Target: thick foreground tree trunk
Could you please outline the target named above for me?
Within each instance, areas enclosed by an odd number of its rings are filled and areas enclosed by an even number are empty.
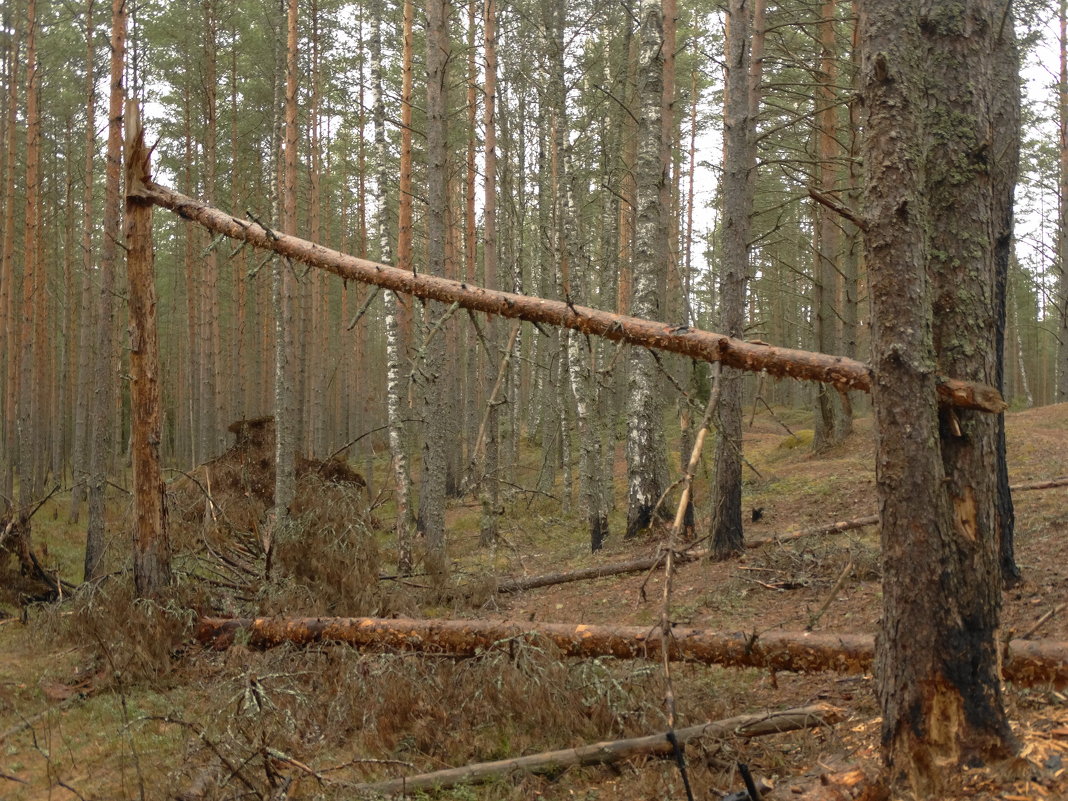
[[[621,659],[661,659],[663,643],[659,630],[643,626],[619,626],[479,620],[343,618],[269,618],[239,619],[201,618],[196,636],[201,643],[222,651],[230,646],[240,632],[243,641],[256,648],[271,648],[288,642],[299,646],[333,641],[367,649],[445,654],[458,657],[474,657],[518,639],[553,643],[563,656],[588,658],[606,655]],[[668,659],[737,667],[759,667],[775,671],[812,672],[831,671],[850,674],[870,672],[875,650],[872,635],[810,632],[767,631],[756,638],[745,634],[721,634],[703,629],[676,626],[668,639]],[[1059,687],[1068,685],[1068,642],[1013,640],[1007,649],[1004,664],[1004,679],[1026,686],[1049,683]]]
[[[998,620],[1000,585],[994,506],[996,463],[993,445],[996,418],[938,410],[935,379],[939,365],[993,382],[994,322],[990,294],[993,276],[990,176],[990,54],[1003,12],[990,3],[942,4],[911,0],[897,3],[858,2],[866,121],[865,249],[870,278],[873,386],[883,561],[883,609],[876,668],[878,694],[883,714],[883,748],[893,791],[934,798],[946,770],[1009,755],[1012,740],[1000,691]],[[951,331],[939,319],[957,321]]]
[[[753,343],[698,329],[661,323],[537,297],[489,290],[461,282],[399,269],[348,255],[299,238],[261,227],[258,223],[242,220],[158,184],[150,184],[144,192],[151,201],[215,232],[267,249],[339,276],[422,298],[432,299],[504,317],[564,327],[608,339],[678,353],[695,359],[750,371],[764,371],[773,376],[825,382],[843,389],[871,392],[871,367],[854,359]],[[941,377],[935,380],[940,403],[997,413],[1007,407],[1000,394],[991,386]]]
[[[675,747],[667,733],[621,740],[601,742],[579,747],[484,763],[473,764],[451,769],[358,785],[352,788],[355,792],[385,795],[444,789],[462,784],[473,784],[516,773],[554,773],[568,767],[612,764],[637,756],[651,755],[672,756]],[[832,725],[842,719],[841,711],[825,703],[761,714],[744,715],[683,728],[672,732],[675,742],[681,746],[700,737],[721,738],[732,736],[747,738]]]

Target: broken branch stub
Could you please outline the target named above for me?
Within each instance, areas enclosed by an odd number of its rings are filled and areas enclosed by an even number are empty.
[[[840,389],[871,392],[872,368],[859,361],[844,357],[748,342],[712,332],[612,313],[561,301],[492,290],[431,275],[419,274],[347,255],[297,237],[285,235],[242,220],[161,185],[149,182],[140,193],[144,198],[210,230],[280,254],[345,278],[432,300],[458,304],[468,309],[536,323],[544,323],[635,345],[677,353],[705,362],[720,362],[728,367],[832,384]],[[987,385],[941,377],[938,383],[939,400],[944,404],[996,413],[1007,407],[997,390]]]

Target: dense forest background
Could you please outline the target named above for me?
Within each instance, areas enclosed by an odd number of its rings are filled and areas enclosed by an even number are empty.
[[[428,61],[428,19],[409,3],[309,0],[300,4],[297,56],[296,232],[343,252],[424,270],[433,216],[443,215],[445,274],[460,280],[627,313],[635,310],[641,39],[636,4],[535,0],[445,5],[444,70]],[[77,517],[94,457],[119,475],[129,446],[126,291],[105,195],[110,4],[12,0],[3,7],[0,143],[0,493],[32,500],[52,481],[75,487],[72,517]],[[486,466],[508,486],[522,435],[543,446],[540,488],[578,486],[572,471],[593,472],[625,438],[629,361],[616,346],[525,325],[509,336],[464,313],[430,314],[420,304],[292,266],[295,437],[299,453],[323,458],[356,439],[348,454],[372,483],[388,461],[387,398],[403,399],[406,451],[416,454],[426,416],[418,395],[428,340],[444,344],[446,490],[457,495],[489,438],[499,466]],[[865,278],[858,227],[810,198],[810,188],[848,208],[859,198],[853,12],[850,3],[789,0],[761,6],[753,30],[757,159],[743,327],[746,339],[864,358],[867,352]],[[124,85],[145,107],[158,181],[281,231],[287,44],[284,2],[126,2],[130,23]],[[231,422],[273,414],[276,305],[270,259],[161,212],[155,225],[164,411],[163,458],[184,469],[216,456],[229,445]],[[1065,399],[1064,191],[1068,161],[1065,135],[1064,2],[1015,4],[1027,85],[1018,238],[1007,297],[1005,395],[1018,408]],[[685,2],[665,15],[663,163],[668,218],[657,317],[667,322],[721,331],[722,195],[719,182],[724,102],[724,15],[715,3]],[[684,435],[708,371],[664,356],[654,380]],[[745,403],[820,408],[821,389],[747,376]],[[427,75],[440,76],[445,115],[444,163],[428,140]],[[388,387],[387,350],[391,322],[400,347],[400,384]],[[444,180],[444,207],[428,200],[434,175]],[[816,448],[834,438],[837,429],[816,424]],[[492,433],[482,417],[492,396]]]

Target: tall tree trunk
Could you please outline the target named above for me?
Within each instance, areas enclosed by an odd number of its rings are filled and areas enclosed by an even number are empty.
[[[498,289],[497,185],[497,156],[496,109],[497,97],[496,0],[484,0],[485,79],[484,92],[484,249],[484,284],[490,290]],[[490,361],[485,372],[484,396],[489,404],[485,440],[485,456],[482,473],[482,518],[480,526],[480,539],[483,544],[495,543],[499,535],[500,489],[498,472],[500,468],[499,439],[499,419],[497,398],[493,397],[494,365]],[[485,332],[490,354],[497,357],[500,339],[496,317],[492,316],[487,319]]]
[[[127,168],[125,216],[130,318],[130,354],[133,478],[135,517],[133,566],[136,595],[141,598],[158,598],[171,583],[170,550],[166,519],[165,490],[160,462],[161,426],[160,370],[152,226],[153,204],[139,195],[141,190],[150,179],[149,151],[145,144],[136,101],[129,101],[126,106],[127,144],[125,155]]]
[[[275,322],[275,377],[274,382],[275,456],[276,469],[272,518],[269,530],[268,555],[268,570],[270,565],[270,550],[275,532],[288,522],[289,508],[295,496],[296,411],[293,404],[295,299],[295,273],[289,262],[275,259],[273,286]],[[296,233],[297,154],[298,28],[298,0],[287,0],[285,105],[284,110],[285,129],[283,201],[282,227],[286,234]]]
[[[14,475],[17,429],[18,354],[17,342],[16,303],[17,286],[15,268],[15,217],[17,142],[18,137],[19,57],[23,15],[15,13],[15,3],[4,7],[4,27],[11,31],[5,119],[5,161],[3,181],[0,191],[5,199],[2,230],[0,234],[0,338],[0,364],[4,365],[0,377],[3,381],[0,412],[3,421],[0,425],[0,490],[6,499],[14,499]]]
[[[992,116],[993,156],[991,171],[994,236],[994,269],[993,298],[996,327],[995,339],[996,349],[995,387],[1005,395],[1005,349],[1006,343],[1008,290],[1014,245],[1014,193],[1019,171],[1021,110],[1020,57],[1014,26],[1009,23],[1002,25],[994,45],[993,62]],[[999,558],[1003,583],[1007,587],[1015,586],[1022,578],[1014,556],[1014,537],[1015,515],[1008,475],[1005,418],[1003,411],[998,415],[996,441],[997,479],[996,519],[999,545]]]
[[[447,68],[449,55],[448,0],[427,0],[426,81],[427,101],[426,144],[427,166],[427,270],[431,275],[445,276],[447,180],[447,131],[448,127]],[[422,412],[424,419],[423,465],[420,493],[418,528],[426,540],[428,567],[433,573],[444,568],[444,508],[446,488],[446,416],[448,412],[445,391],[445,336],[437,335],[424,344]],[[447,309],[439,302],[428,302],[425,309],[428,328],[440,320]]]
[[[203,274],[197,288],[200,293],[201,324],[199,337],[202,350],[200,365],[200,440],[205,449],[203,454],[205,458],[215,457],[223,442],[221,435],[225,412],[222,406],[223,393],[220,384],[219,267],[216,249],[209,244],[204,255]],[[215,0],[203,0],[204,137],[203,150],[203,191],[207,202],[214,204],[216,196],[217,172],[217,96],[218,92],[217,45],[217,13]]]
[[[387,416],[389,428],[389,442],[394,479],[398,572],[409,572],[413,566],[413,525],[410,496],[411,482],[408,465],[408,453],[403,416],[406,407],[407,387],[404,369],[407,336],[400,300],[395,292],[388,291],[385,297],[387,381]],[[413,0],[403,0],[403,33],[401,111],[401,144],[399,174],[397,268],[411,272],[413,263],[412,240],[412,121],[414,10]]]
[[[86,12],[86,101],[85,150],[83,180],[81,246],[82,254],[81,277],[78,298],[77,365],[75,375],[74,425],[72,443],[73,483],[69,519],[72,524],[78,523],[88,477],[88,437],[89,401],[92,396],[90,368],[92,349],[90,340],[94,327],[93,311],[95,304],[91,304],[94,258],[93,238],[94,220],[94,169],[96,145],[95,36],[94,20],[95,0],[88,0]]]
[[[866,118],[866,253],[871,282],[873,395],[877,444],[877,485],[881,506],[884,602],[877,652],[877,690],[883,713],[883,745],[892,784],[926,797],[936,794],[947,766],[969,764],[1010,753],[1011,739],[1000,690],[998,620],[1000,590],[994,517],[994,416],[983,421],[967,412],[939,414],[932,381],[938,364],[994,379],[993,242],[989,164],[991,82],[989,57],[1002,15],[991,3],[977,3],[953,17],[947,7],[912,1],[891,5],[875,2],[859,3]],[[948,130],[943,122],[950,116],[957,122]]]
[[[667,211],[663,205],[662,185],[666,178],[661,150],[664,127],[662,122],[663,84],[663,8],[659,0],[650,0],[642,5],[640,22],[639,95],[641,106],[636,170],[637,190],[637,221],[633,267],[632,314],[657,321],[661,316],[662,287],[665,283],[664,271],[665,219]],[[651,525],[653,512],[666,485],[666,459],[663,435],[663,379],[658,362],[651,353],[640,349],[631,349],[627,412],[628,426],[626,450],[628,469],[628,504],[626,537],[633,537]]]
[[[759,92],[759,70],[751,80],[751,66],[757,62],[751,55],[750,23],[763,28],[763,0],[731,0],[728,19],[726,95],[724,128],[723,225],[724,235],[722,269],[720,280],[720,326],[728,336],[741,338],[744,332],[746,282],[748,278],[749,243],[756,170],[754,140],[756,105],[754,96]],[[713,556],[720,558],[737,552],[744,543],[741,514],[742,373],[725,368],[722,373],[723,390],[719,406],[719,418],[711,499],[712,505],[711,533]]]
[[[21,340],[19,344],[18,463],[19,497],[22,508],[29,508],[38,494],[37,463],[43,444],[37,437],[39,416],[44,413],[38,403],[40,396],[38,386],[40,364],[46,360],[45,342],[37,340],[36,332],[39,294],[44,292],[39,246],[41,170],[41,120],[39,110],[39,86],[36,42],[38,35],[37,1],[29,0],[26,11],[27,37],[26,66],[26,151],[24,237],[21,306]],[[29,530],[28,524],[24,536],[27,540],[20,552],[29,548]]]
[[[835,0],[825,0],[820,8],[819,37],[821,51],[818,89],[814,101],[817,111],[816,150],[819,190],[826,195],[832,195],[836,190],[839,152],[837,137],[837,57],[835,35]],[[814,301],[816,350],[828,354],[840,353],[841,348],[840,337],[836,336],[838,314],[836,301],[839,296],[840,273],[839,260],[841,237],[837,215],[823,204],[815,204],[815,296]],[[829,386],[821,384],[816,387],[816,410],[813,443],[813,451],[820,452],[841,442],[848,433],[846,413],[837,393]],[[851,428],[851,415],[848,423]]]
[[[1058,114],[1059,136],[1057,255],[1058,273],[1056,304],[1058,311],[1058,342],[1055,397],[1058,402],[1068,402],[1068,1],[1060,0],[1058,10],[1059,34],[1058,42],[1059,48]]]
[[[112,25],[110,47],[109,84],[110,88],[103,234],[99,279],[99,303],[97,319],[92,420],[94,424],[90,447],[87,539],[84,566],[85,580],[96,578],[100,572],[105,543],[107,473],[112,445],[112,424],[114,413],[112,360],[113,342],[113,298],[118,259],[117,245],[122,234],[120,186],[121,176],[123,111],[125,100],[124,77],[127,15],[126,0],[112,0]]]

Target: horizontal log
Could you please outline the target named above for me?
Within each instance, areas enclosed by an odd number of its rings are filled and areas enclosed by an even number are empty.
[[[613,764],[632,757],[651,754],[668,756],[673,753],[674,747],[665,733],[600,743],[508,759],[476,764],[389,780],[357,785],[350,789],[361,794],[391,795],[433,789],[442,790],[461,784],[473,784],[516,773],[554,773],[569,767]],[[683,728],[674,732],[676,741],[681,745],[702,737],[722,738],[732,736],[747,738],[831,725],[843,719],[842,711],[832,706],[821,704],[760,714],[744,715]]]
[[[662,640],[658,630],[647,627],[452,619],[279,618],[229,619],[201,618],[196,637],[204,645],[221,650],[228,648],[239,631],[253,647],[268,648],[287,643],[301,645],[335,641],[366,649],[425,652],[464,657],[477,656],[513,639],[534,639],[553,643],[564,656],[588,658],[610,656],[622,659],[661,659]],[[672,660],[797,672],[831,671],[848,674],[869,673],[873,659],[873,636],[866,634],[838,634],[822,632],[769,631],[758,636],[719,633],[700,628],[673,627],[666,656]],[[1027,686],[1048,683],[1060,687],[1068,685],[1068,642],[1015,640],[1008,645],[1003,665],[1004,679]]]
[[[568,328],[585,334],[676,353],[707,362],[719,362],[734,368],[832,384],[840,389],[871,392],[871,367],[855,359],[749,342],[702,330],[622,315],[560,301],[491,290],[471,284],[408,271],[348,255],[299,238],[265,228],[257,222],[243,220],[163,186],[151,182],[138,192],[142,197],[212,231],[263,248],[347,279],[375,285],[397,292],[448,303],[504,317]],[[987,385],[941,377],[938,384],[939,399],[943,404],[1000,413],[1007,407],[997,390]]]

